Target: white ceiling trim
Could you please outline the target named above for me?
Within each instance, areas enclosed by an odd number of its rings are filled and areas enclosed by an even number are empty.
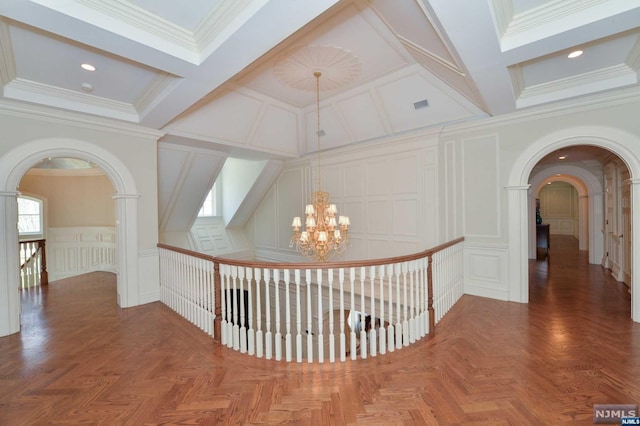
[[[638,83],[638,77],[637,72],[625,64],[620,64],[577,76],[562,79],[546,83],[531,86],[523,89],[516,102],[518,108],[527,107],[535,105],[588,94],[600,91],[610,90]]]
[[[90,24],[155,49],[193,64],[197,64],[201,61],[196,42],[191,32],[173,23],[124,0],[111,0],[107,2],[99,0],[73,0],[61,2],[52,2],[48,0],[29,0],[60,13]]]
[[[133,106],[134,106],[140,117],[144,117],[146,113],[159,104],[165,96],[172,92],[174,88],[178,85],[181,79],[169,74],[159,73],[158,72],[150,83],[134,102]]]
[[[503,33],[500,42],[501,50],[505,52],[581,27],[585,26],[615,15],[637,8],[640,3],[636,0],[554,0],[514,16]],[[506,16],[505,12],[501,16]]]
[[[181,138],[203,142],[212,144],[211,149],[233,153],[235,148],[236,148],[243,152],[244,150],[258,152],[275,155],[278,158],[282,157],[287,158],[294,158],[299,156],[298,151],[294,152],[282,150],[271,149],[261,145],[247,145],[246,141],[238,142],[187,131],[174,129],[167,132],[168,141],[173,141],[173,143],[178,143]],[[201,143],[199,146],[203,146]]]
[[[4,96],[11,99],[20,100],[28,102],[34,102],[54,107],[62,108],[85,113],[100,115],[132,122],[137,122],[139,118],[136,110],[132,105],[90,95],[81,94],[75,91],[27,80],[16,78],[4,87]]]
[[[243,25],[259,10],[266,4],[268,0],[237,0],[233,1],[222,1],[219,6],[210,13],[197,27],[193,33],[194,40],[200,51],[201,60],[207,57]]]
[[[7,84],[16,78],[16,71],[14,58],[14,54],[11,41],[9,26],[0,20],[0,85],[5,85]]]
[[[164,132],[135,124],[121,121],[116,121],[108,118],[91,116],[81,113],[65,110],[56,109],[45,106],[35,105],[0,99],[0,110],[9,115],[30,119],[59,124],[60,123],[71,126],[109,132],[137,137],[143,137],[152,138],[156,140],[163,136]]]
[[[457,64],[452,63],[437,55],[425,49],[421,46],[402,36],[398,34],[395,35],[405,47],[410,51],[414,51],[442,65],[453,72],[454,72],[460,76],[467,78],[466,73],[457,66]]]

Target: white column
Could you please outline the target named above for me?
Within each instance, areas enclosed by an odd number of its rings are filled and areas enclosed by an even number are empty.
[[[509,271],[508,275],[509,281],[508,300],[523,303],[528,303],[528,228],[529,218],[527,212],[527,205],[529,184],[522,186],[506,186],[509,217],[508,218],[508,265]]]
[[[589,205],[589,263],[594,264],[603,264],[605,252],[604,245],[604,197],[603,193],[589,193]]]
[[[589,203],[588,196],[578,196],[578,217],[579,219],[578,230],[579,250],[588,250],[590,237],[588,233],[589,217]]]
[[[123,308],[139,305],[138,250],[138,201],[139,195],[129,194],[116,194],[113,198],[116,204],[116,235],[117,259],[116,263],[117,281],[118,305]]]
[[[640,322],[640,273],[637,272],[640,271],[640,226],[632,226],[632,246],[631,283],[630,287],[631,291],[631,317],[634,322]],[[632,206],[631,211],[633,216],[637,217],[640,213],[640,179],[635,178],[630,180],[631,184],[631,199]]]
[[[17,224],[18,220],[17,191],[0,191],[0,307],[0,336],[6,336],[20,331],[20,313],[21,305],[19,293],[19,248]]]

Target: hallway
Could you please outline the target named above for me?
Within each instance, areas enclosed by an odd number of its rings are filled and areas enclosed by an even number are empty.
[[[41,290],[23,291],[23,332],[0,339],[0,424],[21,425],[44,424],[217,424],[382,425],[510,424],[519,425],[593,424],[593,404],[640,404],[640,325],[630,321],[630,296],[625,285],[614,281],[602,267],[587,264],[587,252],[578,252],[574,238],[552,236],[549,261],[530,261],[530,302],[527,306],[465,295],[447,314],[430,337],[417,344],[385,356],[331,365],[288,364],[249,357],[214,344],[209,337],[158,302],[124,310],[116,306],[115,276],[107,273],[96,273],[54,282]]]

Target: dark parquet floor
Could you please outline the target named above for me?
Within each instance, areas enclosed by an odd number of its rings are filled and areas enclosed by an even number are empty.
[[[625,285],[612,280],[604,268],[587,264],[587,253],[578,251],[573,238],[553,237],[549,261],[530,261],[530,304],[516,304],[465,295],[439,324],[436,333],[413,346],[377,358],[325,365],[291,364],[252,358],[221,347],[159,302],[124,310],[117,307],[114,275],[95,273],[51,283],[48,287],[23,292],[23,332],[0,338],[0,425],[78,424],[111,425],[183,424],[196,425],[454,425],[528,425],[593,424],[593,404],[640,403],[640,325],[630,321],[630,296]]]

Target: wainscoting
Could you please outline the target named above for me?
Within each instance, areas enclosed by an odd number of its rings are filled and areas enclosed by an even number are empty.
[[[47,253],[49,276],[49,280],[53,281],[91,272],[97,271],[116,272],[115,257],[115,227],[50,227],[47,231]]]

